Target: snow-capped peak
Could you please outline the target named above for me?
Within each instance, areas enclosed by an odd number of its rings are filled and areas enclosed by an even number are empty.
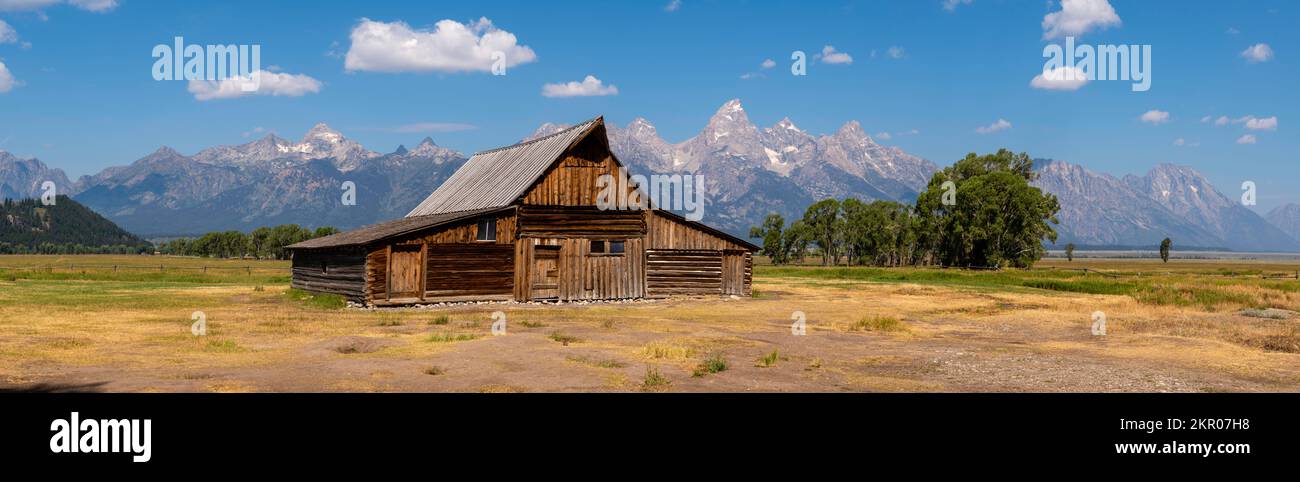
[[[802,132],[787,116],[775,125],[775,128],[783,129],[798,132]]]

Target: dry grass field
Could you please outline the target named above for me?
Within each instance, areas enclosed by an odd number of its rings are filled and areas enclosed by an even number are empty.
[[[286,262],[122,256],[0,256],[0,390],[68,390],[148,392],[341,391],[538,392],[568,391],[1067,392],[1155,392],[1300,391],[1300,280],[1279,278],[1300,265],[1252,261],[1046,260],[1034,270],[978,271],[758,266],[753,299],[686,299],[566,305],[483,304],[421,309],[367,310],[342,308],[338,299],[289,292]],[[1093,312],[1106,314],[1106,336],[1092,335]],[[193,312],[205,314],[207,335],[192,336]],[[494,311],[506,314],[506,334],[491,335]],[[806,317],[806,335],[794,336],[790,327],[797,311]]]

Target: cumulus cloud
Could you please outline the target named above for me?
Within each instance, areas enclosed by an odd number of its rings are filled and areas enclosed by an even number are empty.
[[[975,0],[943,0],[942,5],[944,10],[951,12],[955,11],[958,6],[971,4]]]
[[[296,97],[319,92],[322,86],[321,82],[306,75],[269,72],[264,70],[260,70],[253,75],[260,75],[258,84],[253,84],[249,77],[232,77],[218,81],[200,80],[191,80],[188,84],[188,91],[199,101],[230,99],[251,95],[263,95]],[[256,85],[256,89],[249,91],[244,90],[245,85],[251,86]]]
[[[852,64],[853,60],[852,56],[848,53],[837,51],[832,45],[825,45],[820,55],[819,55],[821,62],[828,64]]]
[[[1252,117],[1245,121],[1245,129],[1254,130],[1278,130],[1278,119],[1277,115],[1272,117],[1264,118],[1258,118]]]
[[[29,11],[42,10],[62,3],[66,3],[80,9],[88,11],[100,13],[109,11],[117,7],[119,0],[0,0],[0,11]]]
[[[774,60],[770,59],[765,59],[761,64],[761,68],[765,69],[769,69],[774,67],[776,66],[776,62]]]
[[[880,140],[888,140],[892,139],[893,135],[888,132],[881,132],[876,134],[876,138]]]
[[[663,8],[667,12],[674,12],[680,9],[682,5],[681,0],[672,0]]]
[[[576,97],[599,96],[617,95],[618,91],[617,87],[613,85],[606,85],[599,79],[591,75],[587,75],[582,82],[572,81],[565,83],[549,83],[544,85],[542,95],[546,97],[557,98]]]
[[[17,82],[12,75],[4,63],[0,61],[0,93],[6,93],[12,90],[13,87],[17,85]]]
[[[418,30],[401,21],[386,23],[363,18],[350,33],[351,44],[345,56],[345,68],[350,71],[399,72],[434,72],[449,73],[472,72],[490,72],[499,57],[506,68],[536,61],[537,57],[532,48],[519,44],[515,34],[496,28],[487,17],[465,25],[453,20],[440,20],[432,30]]]
[[[1214,123],[1216,126],[1220,126],[1225,125],[1231,122],[1229,118],[1226,116],[1221,116],[1216,119]]]
[[[1004,119],[998,119],[997,121],[987,126],[977,127],[976,132],[983,135],[991,134],[1011,128],[1012,124],[1008,121]]]
[[[1058,67],[1051,69],[1046,69],[1040,74],[1034,77],[1031,81],[1030,85],[1034,88],[1046,90],[1073,91],[1078,90],[1088,83],[1088,80],[1085,73],[1081,68],[1075,67]]]
[[[1140,121],[1151,124],[1156,125],[1168,122],[1170,118],[1169,112],[1152,109],[1148,111],[1140,116]]]
[[[1246,144],[1244,145],[1252,144],[1256,144],[1257,140],[1256,135],[1247,134],[1238,138],[1236,141],[1237,144]]]
[[[1061,0],[1061,11],[1049,13],[1042,20],[1043,38],[1048,39],[1081,35],[1095,29],[1102,29],[1120,25],[1122,21],[1108,0]]]
[[[1274,57],[1274,53],[1271,47],[1267,44],[1263,43],[1259,43],[1249,47],[1239,54],[1250,63],[1256,63],[1269,61]]]
[[[887,51],[888,56],[893,59],[901,59],[905,57],[905,51],[903,47],[897,46],[891,46]]]
[[[17,42],[18,38],[17,32],[8,24],[4,21],[0,19],[0,44],[11,43]]]

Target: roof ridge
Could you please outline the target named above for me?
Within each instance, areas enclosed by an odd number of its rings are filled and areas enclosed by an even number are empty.
[[[598,116],[582,122],[548,135],[510,145],[476,152],[473,156],[507,150],[524,146],[543,141],[560,135],[586,125],[591,124],[600,119],[602,116]]]

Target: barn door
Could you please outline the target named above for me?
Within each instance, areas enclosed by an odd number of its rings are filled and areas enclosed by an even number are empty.
[[[392,249],[389,264],[389,299],[404,298],[419,298],[421,294],[421,287],[420,283],[422,276],[421,247],[417,245],[394,245]]]
[[[559,262],[560,246],[538,245],[534,247],[534,265],[531,271],[531,299],[557,299],[559,295]]]
[[[744,295],[745,266],[746,266],[744,251],[725,251],[723,257],[722,268],[722,295]]]

